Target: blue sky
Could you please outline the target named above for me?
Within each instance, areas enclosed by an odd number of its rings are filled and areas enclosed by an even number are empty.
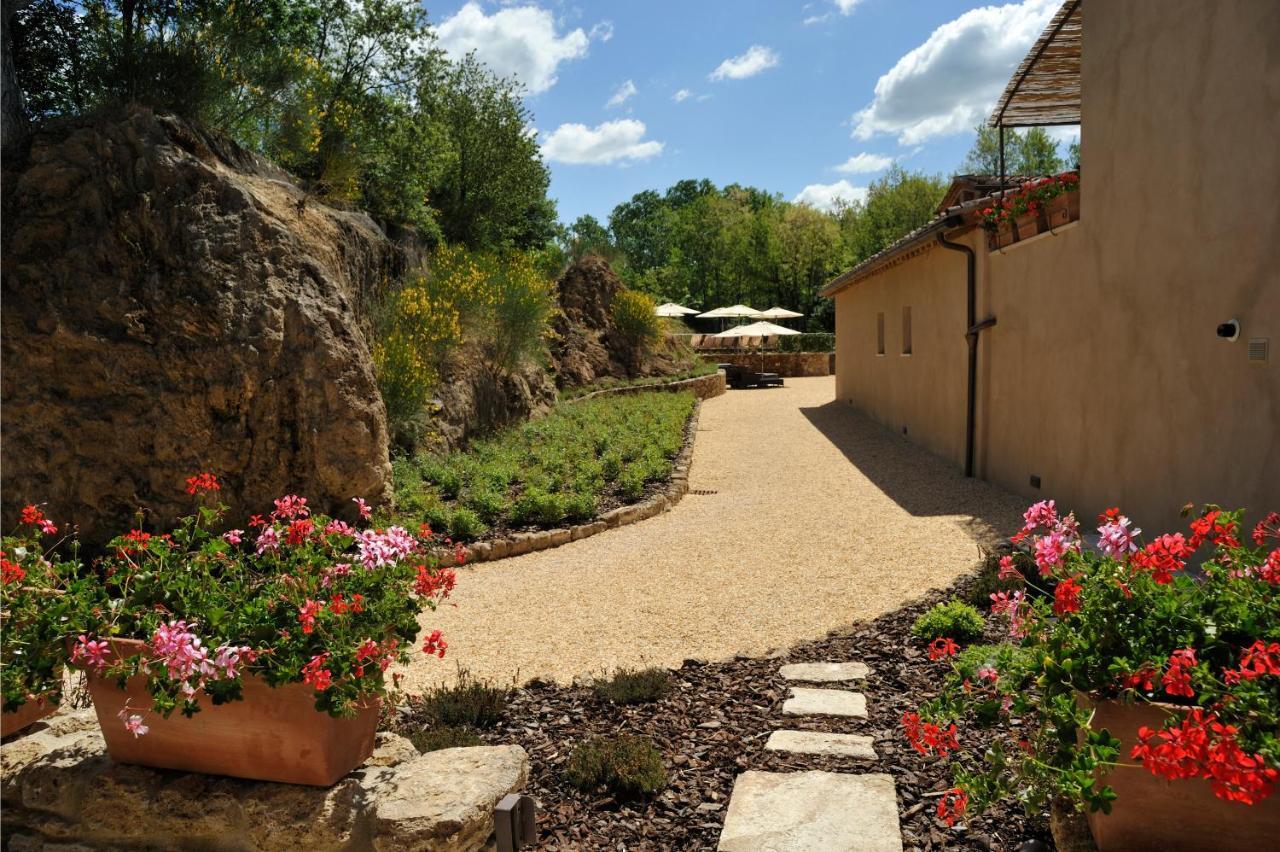
[[[747,183],[825,208],[837,197],[857,198],[891,163],[950,175],[972,143],[974,124],[986,116],[1009,76],[1059,5],[1059,0],[1031,0],[991,5],[953,0],[719,0],[583,2],[568,0],[452,0],[426,6],[444,49],[458,55],[473,49],[491,67],[524,83],[539,142],[552,171],[551,192],[566,223],[587,212],[604,221],[614,206],[642,189],[662,189],[683,178],[707,178],[718,184]]]

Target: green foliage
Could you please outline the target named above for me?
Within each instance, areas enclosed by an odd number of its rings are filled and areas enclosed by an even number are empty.
[[[696,355],[692,355],[687,369],[670,375],[660,376],[645,376],[630,378],[605,377],[587,385],[564,388],[559,397],[564,400],[572,399],[598,391],[628,387],[656,386],[712,374],[718,369],[715,364],[703,360]]]
[[[362,206],[379,221],[412,227],[430,245],[446,239],[485,249],[542,247],[551,239],[555,220],[554,204],[545,196],[550,178],[535,141],[525,130],[533,121],[524,104],[524,93],[515,83],[496,77],[470,56],[453,63],[438,49],[419,0],[259,0],[172,2],[149,0],[40,0],[17,15],[12,29],[16,72],[28,117],[37,120],[133,102],[175,112],[233,136],[236,141],[281,163],[326,202]]]
[[[940,637],[950,638],[959,641],[970,641],[981,637],[985,624],[983,617],[973,606],[958,600],[953,600],[946,603],[938,604],[916,619],[912,627],[912,634],[918,638],[929,640]]]
[[[620,669],[607,679],[595,681],[592,686],[593,692],[597,699],[615,704],[629,705],[656,701],[668,694],[671,688],[671,678],[667,670],[657,667],[642,669]]]
[[[632,368],[637,364],[642,354],[662,338],[662,328],[659,317],[654,313],[656,306],[651,296],[632,290],[623,289],[616,294],[611,305],[610,312],[613,329],[625,346]]]
[[[909,232],[926,224],[934,217],[934,213],[946,190],[948,184],[937,176],[908,172],[895,164],[882,178],[871,182],[865,203],[851,210],[841,223],[854,262],[869,257],[882,250]]]
[[[1062,171],[1066,165],[1058,153],[1058,145],[1043,128],[1034,127],[1022,132],[1007,127],[1004,132],[1005,163],[1004,174],[1024,177],[1053,174]],[[960,168],[965,174],[1000,175],[1000,146],[998,130],[983,123],[975,128],[976,136],[974,144]]]
[[[781,352],[833,352],[835,347],[835,335],[831,333],[812,333],[789,336],[783,336],[778,339],[778,347]]]
[[[484,741],[473,731],[465,727],[449,726],[438,726],[411,732],[407,737],[420,753],[424,753],[451,748],[471,747],[484,745]]]
[[[565,780],[575,788],[588,793],[603,787],[620,799],[636,799],[653,795],[666,787],[668,780],[661,753],[648,737],[619,735],[614,737],[595,737],[577,746],[570,755],[564,771]]]
[[[456,685],[445,687],[438,687],[411,701],[413,709],[420,712],[431,724],[433,729],[441,727],[452,728],[488,729],[494,727],[501,719],[507,705],[508,691],[490,683],[476,680],[467,671],[461,670]]]
[[[683,430],[695,402],[689,393],[654,392],[604,397],[560,406],[550,415],[504,431],[472,445],[467,451],[448,454],[421,454],[415,458],[399,460],[393,465],[397,511],[407,527],[426,522],[434,529],[447,529],[457,538],[471,538],[483,533],[484,525],[515,527],[553,527],[568,521],[581,521],[595,516],[600,499],[633,499],[642,494],[647,484],[667,479],[683,441]],[[459,514],[465,512],[467,528],[459,526]]]

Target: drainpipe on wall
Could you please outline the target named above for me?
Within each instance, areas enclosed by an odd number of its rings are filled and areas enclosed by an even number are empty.
[[[997,324],[995,317],[989,317],[980,323],[976,319],[976,256],[972,248],[963,244],[950,241],[940,232],[936,241],[944,248],[965,253],[967,269],[967,307],[965,336],[968,346],[967,394],[964,475],[970,478],[974,476],[977,364],[979,336],[980,332]],[[963,224],[957,221],[947,223],[958,225]]]

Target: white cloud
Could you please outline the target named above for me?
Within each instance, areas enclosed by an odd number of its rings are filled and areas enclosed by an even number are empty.
[[[628,79],[622,84],[618,88],[606,103],[606,108],[610,108],[621,105],[637,93],[637,88],[632,80]]]
[[[1074,142],[1078,142],[1080,137],[1080,125],[1068,125],[1064,126],[1045,127],[1044,129],[1050,138],[1059,144],[1064,146]]]
[[[578,123],[563,124],[546,136],[540,150],[548,161],[570,164],[608,164],[616,162],[633,162],[645,160],[660,154],[664,146],[662,142],[643,139],[647,128],[642,122],[630,118],[602,123],[593,129]]]
[[[851,14],[855,8],[863,0],[832,0],[840,15],[847,16]],[[803,20],[803,24],[807,26],[824,22],[831,19],[834,13],[833,11],[819,15],[812,15],[807,17]],[[805,10],[811,8],[812,4],[807,4]]]
[[[889,167],[893,162],[892,157],[864,152],[851,157],[843,163],[835,167],[835,171],[845,174],[858,174],[879,172]]]
[[[693,96],[693,93],[687,89],[680,89],[672,95],[672,100],[679,103]]]
[[[847,204],[866,201],[868,193],[868,187],[856,187],[843,179],[831,184],[809,184],[791,200],[795,203],[807,204],[823,212],[833,212],[841,201]]]
[[[1060,5],[1060,0],[1025,0],[1021,3],[976,8],[937,28],[922,45],[905,54],[876,84],[873,102],[853,116],[853,137],[866,140],[878,134],[896,134],[900,144],[913,145],[930,138],[969,130],[987,116],[1015,69]]]
[[[711,80],[716,81],[728,79],[742,79],[750,77],[779,64],[780,58],[778,54],[770,48],[759,45],[753,45],[744,54],[724,60],[709,76]]]
[[[611,40],[614,34],[614,26],[612,22],[608,20],[604,20],[592,26],[588,34],[590,40],[597,40],[601,42],[607,42]]]
[[[862,0],[833,0],[842,15],[850,15],[854,9]]]
[[[487,16],[477,2],[468,2],[457,13],[443,21],[436,29],[440,45],[448,55],[456,59],[474,51],[478,58],[500,76],[517,78],[533,95],[545,91],[556,83],[559,63],[587,56],[589,37],[579,28],[560,36],[552,12],[533,6],[503,8]]]

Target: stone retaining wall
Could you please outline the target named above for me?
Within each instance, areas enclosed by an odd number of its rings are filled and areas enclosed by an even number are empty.
[[[763,357],[764,371],[777,373],[781,377],[805,377],[834,375],[834,353],[774,352],[766,352]],[[759,353],[740,352],[700,353],[703,359],[709,363],[729,363],[755,370],[761,370],[761,357]]]
[[[667,510],[679,502],[688,490],[688,474],[698,423],[701,401],[701,396],[686,424],[683,445],[674,462],[671,477],[661,492],[639,503],[614,509],[587,523],[554,529],[517,533],[509,538],[478,542],[467,548],[466,562],[486,562],[558,546],[594,535],[604,531],[650,518]],[[709,378],[718,378],[719,393],[724,393],[724,373],[711,375],[662,386],[668,389],[675,385],[699,382],[703,384],[683,389],[715,390],[715,383],[702,381]],[[452,554],[446,553],[443,564],[453,564]],[[632,388],[618,388],[611,391],[632,391]]]
[[[59,712],[21,737],[2,746],[3,846],[14,852],[88,852],[93,849],[239,849],[265,852],[374,850],[378,852],[473,852],[487,847],[494,828],[494,808],[504,795],[524,789],[529,769],[526,751],[514,745],[446,749],[421,755],[405,738],[380,731],[373,756],[361,767],[327,788],[242,780],[113,763],[108,754],[92,708]]]
[[[675,391],[688,390],[701,400],[712,398],[723,394],[726,390],[726,379],[722,371],[710,374],[672,382],[659,382],[647,384],[604,389],[563,401],[569,403],[575,403],[594,398],[610,395],[624,395],[650,391]]]

